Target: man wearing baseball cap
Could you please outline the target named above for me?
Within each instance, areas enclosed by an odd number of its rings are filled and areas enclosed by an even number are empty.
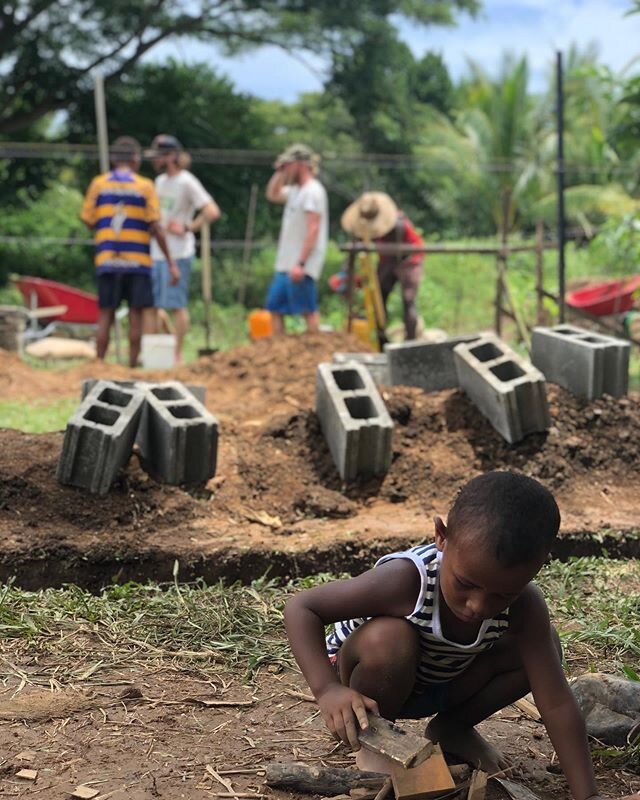
[[[150,149],[144,152],[150,158],[158,175],[155,184],[160,201],[161,213],[161,223],[165,230],[169,249],[179,269],[178,275],[172,275],[168,264],[159,248],[152,246],[154,299],[156,308],[173,312],[176,336],[176,364],[182,361],[183,341],[189,326],[188,293],[192,262],[195,255],[195,234],[205,222],[212,223],[220,217],[220,209],[212,197],[204,188],[199,180],[188,170],[191,160],[176,137],[166,134],[160,134],[154,138]]]
[[[320,159],[307,145],[295,144],[287,148],[276,160],[274,166],[275,170],[266,188],[266,197],[271,202],[285,205],[283,213],[275,264],[275,274],[267,295],[266,308],[272,313],[272,325],[274,334],[284,333],[284,316],[289,315],[302,315],[305,320],[307,331],[318,331],[320,318],[318,309],[317,282],[323,269],[328,239],[328,202],[326,190],[316,177]]]

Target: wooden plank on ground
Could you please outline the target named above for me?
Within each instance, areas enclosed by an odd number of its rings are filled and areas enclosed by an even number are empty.
[[[387,758],[406,769],[422,762],[430,756],[433,751],[433,745],[429,740],[410,732],[405,731],[400,727],[377,715],[368,713],[369,727],[359,732],[359,740],[362,746]]]
[[[422,800],[455,789],[455,784],[439,746],[434,744],[432,755],[428,759],[417,766],[409,769],[404,769],[395,765],[392,769],[392,778],[396,800]]]

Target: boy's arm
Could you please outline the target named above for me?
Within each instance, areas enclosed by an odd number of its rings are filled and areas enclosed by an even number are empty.
[[[522,660],[536,704],[555,750],[573,796],[577,800],[598,797],[584,720],[575,698],[567,682],[553,636],[547,606],[539,589],[531,583],[525,592],[512,607],[510,628],[516,636]]]
[[[342,684],[327,654],[325,639],[325,624],[361,617],[390,616],[403,617],[413,612],[420,590],[420,576],[415,565],[406,559],[395,559],[352,579],[326,584],[293,596],[285,606],[285,622],[288,636],[294,656],[319,706],[326,724],[332,732],[355,749],[359,748],[354,713],[362,729],[367,727],[366,709],[377,711],[377,703]]]

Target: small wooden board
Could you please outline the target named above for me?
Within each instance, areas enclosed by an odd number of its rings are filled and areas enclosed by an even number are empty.
[[[425,761],[413,768],[405,769],[394,765],[392,769],[392,779],[396,800],[422,800],[455,789],[455,784],[441,750],[438,745],[434,745],[432,755]]]
[[[433,744],[428,739],[406,731],[378,715],[368,713],[369,727],[365,730],[359,732],[359,740],[362,746],[391,760],[403,768],[407,768],[419,764],[429,757],[433,751]]]

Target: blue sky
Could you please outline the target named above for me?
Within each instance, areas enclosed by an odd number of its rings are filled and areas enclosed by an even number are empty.
[[[419,28],[403,23],[399,24],[401,35],[417,57],[429,50],[440,51],[454,79],[463,75],[469,58],[480,63],[491,73],[497,68],[503,52],[509,51],[517,55],[527,54],[531,73],[531,88],[536,91],[544,87],[557,49],[567,50],[572,43],[584,48],[594,42],[599,50],[601,60],[615,71],[640,72],[640,61],[632,62],[640,56],[640,14],[624,17],[631,4],[630,0],[485,0],[481,14],[474,20],[462,14],[455,28]],[[322,86],[323,62],[313,55],[305,54],[298,60],[278,49],[269,47],[238,58],[226,59],[211,45],[183,41],[164,45],[153,51],[152,60],[161,60],[170,55],[185,61],[205,61],[230,78],[239,90],[265,98],[292,101],[302,92],[319,90]]]

